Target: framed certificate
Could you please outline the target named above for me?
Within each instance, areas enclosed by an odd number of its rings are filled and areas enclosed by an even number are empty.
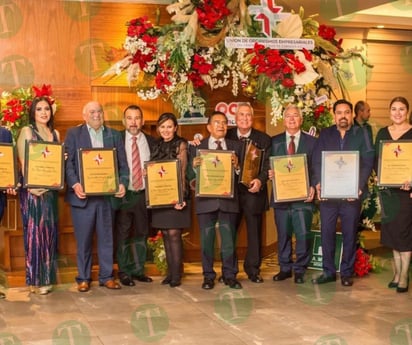
[[[149,161],[144,163],[146,172],[145,180],[146,184],[146,204],[148,208],[173,207],[176,203],[180,203],[183,201],[181,179],[181,169],[180,160],[176,159],[172,160]]]
[[[58,190],[63,189],[64,185],[64,144],[59,143],[30,140],[31,141],[26,141],[25,150],[24,175],[23,184],[25,188],[42,188]]]
[[[1,143],[0,146],[0,190],[11,188],[16,188],[18,183],[17,170],[17,160],[16,149],[14,145],[10,143]]]
[[[322,151],[321,176],[321,198],[336,199],[357,199],[359,196],[359,151]]]
[[[273,180],[273,186],[274,202],[287,202],[307,199],[309,194],[309,184],[308,173],[307,158],[306,154],[294,154],[296,155],[280,156],[274,156],[270,157],[270,165],[274,173]]]
[[[80,182],[86,195],[112,195],[116,193],[119,187],[117,159],[117,152],[115,148],[87,148],[87,149],[78,149],[80,168]]]
[[[206,197],[229,198],[234,198],[234,169],[232,163],[232,156],[235,151],[219,150],[209,150],[199,149],[196,154],[202,158],[202,163],[197,168],[196,191],[195,193],[196,197]]]
[[[243,184],[247,187],[251,187],[250,186],[251,181],[257,177],[261,170],[262,166],[264,150],[260,149],[249,140],[246,140],[243,159],[243,163],[241,167],[241,170],[239,182]]]
[[[395,187],[399,187],[407,181],[412,182],[412,141],[400,140],[396,141],[388,140],[384,140],[380,142],[379,151],[378,170],[377,175],[378,179],[377,186]]]

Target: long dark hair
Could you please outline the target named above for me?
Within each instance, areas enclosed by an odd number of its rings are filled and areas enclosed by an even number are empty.
[[[49,105],[51,114],[49,121],[47,122],[47,126],[52,132],[54,129],[54,117],[52,105],[50,102],[49,98],[44,96],[40,96],[42,97],[37,97],[33,99],[32,103],[29,110],[29,123],[32,125],[35,130],[39,130],[38,129],[36,125],[35,116],[37,104],[42,101],[45,101]]]

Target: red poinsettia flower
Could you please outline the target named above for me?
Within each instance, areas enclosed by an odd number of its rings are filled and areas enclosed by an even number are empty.
[[[127,35],[131,37],[140,37],[148,31],[148,30],[153,28],[153,25],[148,21],[148,17],[147,16],[143,16],[143,17],[136,18],[129,21],[127,31]]]
[[[321,24],[319,27],[318,31],[318,35],[324,39],[329,41],[333,41],[335,37],[336,33],[335,29],[332,27],[326,26],[328,25]]]
[[[196,72],[190,72],[188,75],[188,79],[192,81],[193,85],[195,88],[199,88],[205,85],[205,81],[201,78],[200,74]]]
[[[207,74],[213,69],[213,65],[209,63],[206,62],[206,59],[198,54],[195,54],[194,57],[194,61],[192,65],[192,68],[201,74]]]
[[[54,103],[54,99],[51,97],[52,93],[52,90],[51,85],[49,85],[43,84],[41,88],[34,86],[32,86],[32,88],[34,92],[34,96],[37,97],[46,97],[48,98],[50,103],[52,104]],[[26,105],[29,107],[30,107],[30,105]]]
[[[225,18],[232,13],[227,7],[225,0],[206,0],[200,3],[198,7],[196,7],[196,11],[198,15],[198,20],[201,25],[205,28],[209,30],[215,29],[217,23]]]

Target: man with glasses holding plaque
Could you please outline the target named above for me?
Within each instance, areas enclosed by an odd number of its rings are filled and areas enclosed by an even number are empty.
[[[283,112],[283,120],[285,131],[273,137],[271,145],[271,156],[280,156],[302,154],[306,154],[306,159],[308,170],[309,191],[306,200],[297,200],[291,201],[275,200],[273,192],[272,195],[271,205],[274,210],[274,214],[278,237],[278,259],[280,268],[280,272],[273,276],[273,281],[282,281],[292,277],[292,271],[294,274],[294,282],[297,284],[304,284],[304,275],[311,258],[310,249],[311,244],[310,233],[312,222],[314,207],[312,202],[314,198],[315,192],[313,181],[311,183],[312,171],[312,156],[316,141],[316,138],[300,130],[303,120],[301,111],[299,107],[295,105],[288,105]],[[292,235],[295,234],[295,250],[296,258],[293,262],[292,247]],[[273,170],[269,170],[269,177],[273,179]]]
[[[236,278],[238,271],[238,263],[236,253],[236,222],[239,210],[237,187],[234,191],[233,197],[226,197],[225,195],[205,196],[201,196],[197,195],[195,199],[195,211],[197,215],[201,236],[201,249],[202,265],[204,280],[201,288],[208,290],[214,288],[215,283],[216,273],[213,267],[215,251],[216,225],[219,224],[219,229],[221,241],[221,247],[220,254],[222,262],[222,274],[223,282],[231,288],[240,290],[242,286]],[[229,150],[234,152],[231,156],[231,163],[237,175],[240,171],[238,158],[241,154],[241,144],[237,141],[225,138],[227,131],[228,121],[224,113],[216,111],[208,118],[207,130],[210,134],[210,136],[202,140],[199,145],[190,147],[190,160],[194,169],[212,163],[207,161],[197,154],[197,150],[214,150],[225,151]],[[221,162],[218,154],[214,153],[215,160],[212,164],[221,166]],[[211,181],[211,187],[219,189],[227,186],[215,186]],[[200,176],[196,176],[197,183],[199,183]],[[235,179],[234,183],[237,184],[237,177],[231,177]]]
[[[267,134],[256,129],[252,128],[253,124],[254,111],[249,102],[242,102],[237,105],[235,117],[236,127],[229,129],[227,132],[226,138],[239,141],[243,144],[242,158],[244,164],[241,170],[240,182],[237,187],[239,194],[239,211],[236,223],[236,227],[238,230],[243,216],[245,216],[247,235],[247,249],[244,262],[244,271],[248,276],[249,280],[255,283],[263,283],[263,279],[260,275],[260,269],[262,257],[261,251],[263,214],[268,210],[267,183],[269,164],[269,159],[271,139]],[[259,153],[259,157],[255,154],[248,154],[252,150]],[[256,167],[252,160],[258,161]]]
[[[360,215],[362,199],[367,193],[367,182],[371,173],[374,162],[374,149],[364,128],[353,125],[353,104],[344,99],[334,102],[333,109],[335,124],[321,131],[315,147],[313,161],[314,173],[317,195],[320,201],[321,242],[322,248],[322,258],[323,274],[312,280],[312,284],[322,284],[336,281],[335,253],[336,249],[336,229],[338,217],[340,218],[341,224],[343,251],[340,267],[341,285],[348,287],[353,285],[353,277],[356,252],[357,231]],[[327,179],[330,172],[322,169],[322,152],[329,151],[342,151],[359,152],[359,160],[358,189],[356,193],[356,197],[344,198],[334,195],[332,186],[330,186],[331,192],[321,191],[321,185],[322,179]],[[347,178],[342,189],[351,189],[351,183]],[[342,157],[335,164],[347,164]],[[322,200],[321,195],[326,195]]]

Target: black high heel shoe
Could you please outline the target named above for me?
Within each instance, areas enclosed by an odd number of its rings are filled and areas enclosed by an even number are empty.
[[[408,276],[407,283],[406,287],[400,287],[398,283],[398,285],[396,289],[397,293],[403,293],[408,292],[409,282],[409,278]]]
[[[389,281],[388,288],[397,288],[399,283],[400,282],[396,282],[392,280],[390,283]]]

